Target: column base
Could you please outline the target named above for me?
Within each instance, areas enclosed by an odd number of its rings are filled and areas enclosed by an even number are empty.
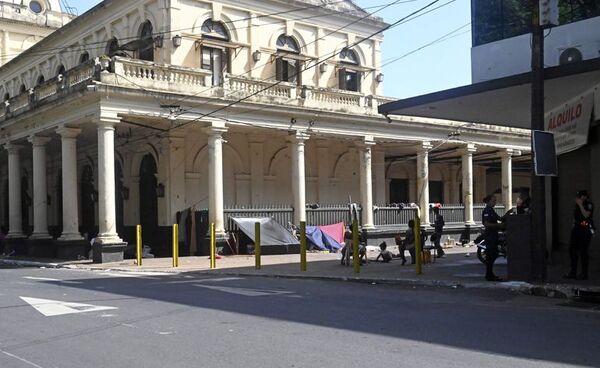
[[[53,239],[48,235],[44,237],[33,237],[28,238],[25,242],[28,252],[28,256],[32,257],[41,258],[56,258],[56,246]]]
[[[127,243],[121,241],[121,242],[109,244],[105,242],[101,242],[95,241],[92,247],[92,258],[94,263],[103,263],[120,262],[124,260],[124,253]]]
[[[216,246],[217,254],[222,254],[223,252],[227,253],[231,253],[231,252],[227,243],[228,239],[225,233],[219,234],[221,233],[215,233],[216,241]],[[210,256],[210,236],[206,236],[203,240],[199,246],[196,255],[201,256]]]
[[[67,242],[84,241],[85,239],[78,233],[65,233],[63,232],[59,238],[56,241]]]
[[[24,235],[18,236],[14,235],[10,237],[8,235],[5,239],[5,247],[2,251],[7,254],[13,253],[12,255],[28,255],[27,245],[25,243],[26,239]]]
[[[56,250],[56,257],[60,259],[73,260],[81,259],[82,257],[87,259],[89,256],[90,244],[87,240],[83,239],[75,240],[63,240],[60,238],[56,240],[55,239],[54,243]]]

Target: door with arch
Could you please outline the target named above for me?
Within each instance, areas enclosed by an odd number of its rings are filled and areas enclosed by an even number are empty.
[[[143,243],[152,247],[153,252],[156,256],[160,245],[158,221],[158,198],[156,190],[157,186],[157,165],[155,159],[150,153],[144,156],[140,165],[139,180],[139,205],[140,223],[143,233]]]

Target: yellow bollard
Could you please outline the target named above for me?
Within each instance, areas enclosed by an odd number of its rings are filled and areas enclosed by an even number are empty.
[[[300,243],[300,253],[301,271],[307,271],[307,263],[306,254],[307,248],[306,227],[306,222],[301,220],[300,225],[300,236],[301,234]]]
[[[422,239],[421,234],[420,211],[417,207],[417,210],[415,220],[415,225],[413,230],[415,235],[415,245],[416,267],[416,271],[417,275],[422,274],[422,245],[421,243]]]
[[[215,224],[211,222],[210,229],[210,269],[215,269],[216,267],[216,243]]]
[[[359,243],[358,220],[357,222],[356,218],[352,223],[352,237],[353,235],[352,244],[353,260],[354,272],[356,273],[360,273],[360,266]]]
[[[178,232],[178,224],[173,224],[173,242],[172,247],[173,247],[172,251],[173,255],[173,267],[179,267],[179,257]]]
[[[142,266],[142,229],[141,225],[136,225],[136,254],[137,264],[138,266]]]
[[[260,222],[256,222],[255,225],[255,266],[256,270],[261,269],[261,229]]]

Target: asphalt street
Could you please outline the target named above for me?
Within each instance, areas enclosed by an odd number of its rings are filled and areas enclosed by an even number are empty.
[[[162,367],[442,367],[600,367],[600,310],[593,305],[572,305],[560,300],[520,295],[498,290],[483,291],[416,288],[309,280],[297,280],[251,277],[245,278],[191,274],[164,275],[35,268],[0,268],[0,368]]]

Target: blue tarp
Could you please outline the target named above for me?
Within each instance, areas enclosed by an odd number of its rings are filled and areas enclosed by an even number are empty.
[[[343,246],[330,236],[320,230],[319,226],[306,226],[306,232],[307,240],[312,244],[318,248],[322,250],[328,250],[334,252],[338,250]]]

